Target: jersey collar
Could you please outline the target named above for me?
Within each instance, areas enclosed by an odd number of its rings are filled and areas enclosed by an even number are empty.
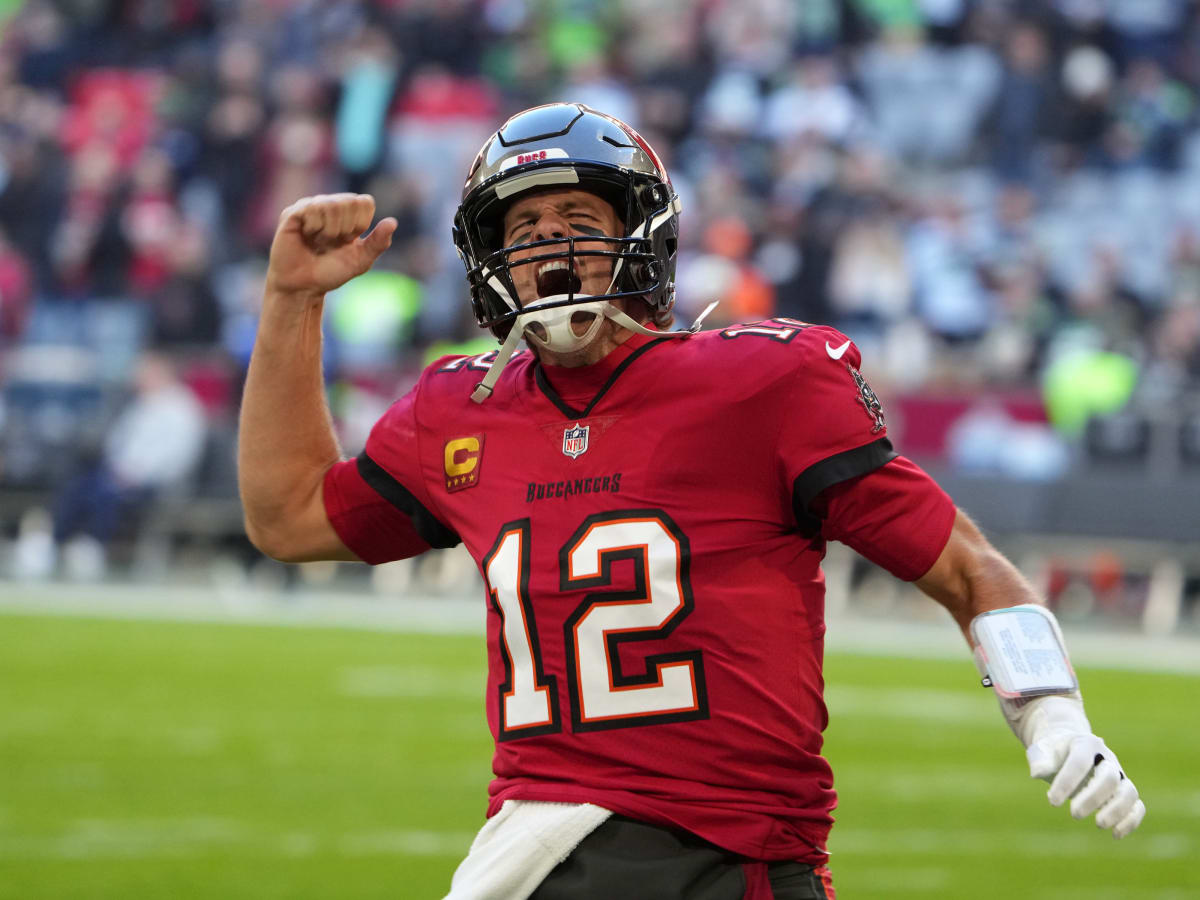
[[[634,334],[593,365],[577,367],[564,367],[537,362],[534,367],[534,378],[539,389],[568,419],[581,419],[588,415],[625,369],[650,348],[669,339],[665,337],[656,338],[638,334]]]

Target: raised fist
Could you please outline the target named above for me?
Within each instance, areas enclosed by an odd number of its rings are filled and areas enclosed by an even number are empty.
[[[375,198],[365,194],[340,193],[302,198],[282,211],[272,244],[266,283],[267,290],[302,295],[320,295],[335,289],[369,269],[379,255],[389,247],[398,222],[393,218],[384,218],[368,233],[375,210]]]

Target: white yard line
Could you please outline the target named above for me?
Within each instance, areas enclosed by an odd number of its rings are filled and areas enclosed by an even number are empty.
[[[1095,829],[1069,834],[1051,831],[1018,833],[997,832],[993,829],[967,829],[955,827],[942,829],[834,829],[830,842],[831,853],[835,861],[839,852],[876,855],[897,854],[913,859],[918,866],[929,865],[923,857],[943,857],[957,854],[986,855],[1002,849],[1014,858],[1031,859],[1039,857],[1062,858],[1093,858],[1097,851]],[[1142,836],[1121,845],[1122,856],[1153,860],[1193,858],[1198,841],[1193,835],[1177,832],[1160,832]]]
[[[340,856],[414,856],[463,857],[475,834],[459,831],[400,830],[322,836],[306,832],[264,833],[233,819],[96,819],[76,821],[61,834],[42,836],[0,834],[0,860],[93,859],[145,859],[207,856],[218,849],[274,853],[286,857],[301,857],[332,849]]]
[[[84,585],[61,583],[20,584],[0,580],[0,611],[70,616],[261,625],[341,627],[439,634],[483,634],[484,624],[483,600],[415,595],[397,599],[384,598],[366,591],[359,593],[300,591],[285,593],[247,587],[235,589],[168,585],[118,584]]]
[[[24,584],[0,580],[0,612],[261,625],[342,627],[430,634],[483,634],[485,621],[482,597],[436,596],[426,594],[386,597],[364,590],[358,593],[304,590],[281,592],[246,587],[228,588],[132,584],[83,585],[60,583]],[[928,621],[910,621],[894,617],[870,618],[857,614],[838,614],[829,621],[826,646],[830,651],[880,656],[968,660],[966,645],[957,628],[944,615]],[[1081,666],[1200,675],[1200,636],[1149,637],[1133,631],[1102,632],[1066,623],[1073,660]]]
[[[856,615],[847,615],[829,620],[826,641],[828,650],[877,656],[970,660],[966,643],[959,630],[947,616],[935,621],[910,621],[895,617],[871,619]],[[1063,622],[1072,659],[1077,666],[1200,675],[1200,636],[1190,635],[1151,637],[1136,631],[1102,631],[1089,627]]]

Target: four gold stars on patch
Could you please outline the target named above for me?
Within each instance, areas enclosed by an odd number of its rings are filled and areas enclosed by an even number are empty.
[[[468,474],[460,476],[447,478],[446,486],[448,489],[452,488],[469,486],[476,481],[476,475],[474,471]]]

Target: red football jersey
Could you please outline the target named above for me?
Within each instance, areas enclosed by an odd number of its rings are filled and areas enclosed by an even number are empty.
[[[428,368],[415,388],[384,414],[359,458],[336,465],[325,481],[329,518],[349,548],[371,563],[463,542],[479,565],[487,586],[487,716],[496,743],[489,815],[507,798],[588,802],[652,823],[684,828],[745,857],[822,862],[835,799],[830,768],[822,757],[824,590],[821,562],[826,536],[844,540],[909,580],[931,567],[948,538],[955,507],[930,479],[891,450],[879,402],[858,371],[859,353],[845,336],[830,328],[776,319],[682,338],[635,336],[595,366],[575,369],[539,366],[527,351],[513,358],[486,403],[468,400],[492,356],[445,358]]]

